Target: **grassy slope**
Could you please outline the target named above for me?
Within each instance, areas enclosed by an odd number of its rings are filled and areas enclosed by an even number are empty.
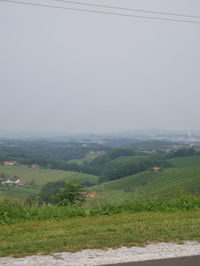
[[[15,175],[22,179],[26,181],[26,182],[25,186],[16,188],[4,189],[6,188],[1,188],[0,193],[0,197],[4,196],[18,198],[24,198],[31,194],[36,193],[38,193],[43,185],[49,182],[55,181],[62,180],[68,181],[74,179],[85,180],[89,180],[94,182],[94,184],[98,182],[98,177],[93,175],[85,174],[80,173],[71,171],[66,171],[50,169],[33,169],[28,167],[24,165],[21,165],[17,166],[0,166],[0,174],[4,173],[8,178],[15,176]],[[34,185],[32,186],[29,184],[33,181],[34,181]]]
[[[97,187],[99,190],[109,191],[111,195],[113,191],[114,194],[124,191],[129,191],[134,192],[131,194],[140,195],[153,195],[157,194],[164,195],[168,195],[174,193],[179,186],[191,191],[200,191],[200,156],[190,156],[192,157],[178,158],[169,161],[174,163],[177,167],[173,168],[169,168],[157,173],[147,171],[122,178],[121,179],[105,183]]]
[[[102,156],[102,154],[97,153],[99,152],[93,152],[95,153],[90,153],[86,154],[84,158],[79,159],[75,159],[68,161],[68,163],[72,163],[83,164],[86,162],[89,162],[98,157]]]
[[[37,253],[44,254],[53,252],[70,251],[76,251],[91,248],[95,249],[112,247],[115,248],[125,246],[144,245],[151,242],[180,242],[188,240],[195,240],[200,241],[200,225],[199,221],[200,217],[200,211],[184,211],[186,212],[160,213],[155,213],[151,212],[147,213],[127,214],[93,217],[65,219],[57,221],[53,220],[34,222],[29,222],[18,224],[0,226],[0,256],[14,256],[18,257]]]
[[[118,163],[131,162],[136,162],[142,160],[140,159],[144,159],[148,157],[149,156],[121,156],[115,159],[110,161],[108,164],[114,166],[120,164]]]
[[[170,159],[169,161],[174,165],[177,167],[182,167],[193,166],[200,165],[200,157],[199,155],[197,156],[193,156],[178,158]]]

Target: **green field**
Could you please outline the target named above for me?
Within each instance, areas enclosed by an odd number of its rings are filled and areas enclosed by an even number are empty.
[[[45,184],[48,182],[56,181],[61,180],[65,180],[67,181],[72,179],[89,180],[94,181],[95,184],[97,181],[97,177],[92,175],[79,173],[78,172],[49,169],[42,169],[44,168],[34,169],[27,167],[29,166],[22,165],[18,165],[20,166],[0,166],[0,174],[3,173],[9,178],[15,176],[15,175],[29,183],[33,180],[34,180],[35,184],[40,186]]]
[[[143,246],[146,244],[160,242],[174,242],[181,243],[189,240],[200,241],[200,211],[180,211],[176,212],[149,212],[126,214],[91,217],[79,217],[68,219],[55,220],[51,219],[44,221],[35,221],[9,225],[4,225],[0,226],[0,256],[11,256],[20,257],[32,254],[49,254],[55,252],[73,252],[85,249],[93,249],[118,248],[124,246]]]
[[[18,187],[9,187],[11,188],[0,187],[0,197],[22,198],[26,198],[28,195],[38,193],[43,185],[49,182],[57,181],[61,180],[68,181],[73,179],[77,179],[81,181],[89,181],[94,183],[92,184],[96,184],[98,180],[98,177],[93,175],[85,174],[80,173],[72,171],[68,171],[49,169],[41,169],[43,168],[35,169],[30,168],[24,165],[20,165],[18,166],[0,166],[0,174],[5,174],[7,178],[12,178],[10,177],[16,176],[22,179],[26,182],[24,186]]]

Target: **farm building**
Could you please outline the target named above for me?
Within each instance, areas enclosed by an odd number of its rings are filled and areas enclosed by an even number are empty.
[[[88,195],[89,198],[96,198],[97,197],[97,193],[95,192],[89,192]]]
[[[93,198],[97,197],[97,193],[95,192],[80,192],[80,194],[86,196],[84,197]]]
[[[2,163],[3,165],[10,166],[17,165],[17,162],[15,161],[3,161]]]
[[[155,172],[157,172],[161,170],[161,167],[152,167],[151,169]]]
[[[32,163],[31,168],[35,169],[40,167],[39,164],[33,164]]]

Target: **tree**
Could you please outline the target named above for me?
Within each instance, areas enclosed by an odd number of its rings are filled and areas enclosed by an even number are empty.
[[[62,190],[60,189],[66,186],[66,183],[63,181],[57,181],[55,182],[50,182],[46,184],[43,186],[41,191],[39,195],[41,200],[42,201],[46,203],[53,203],[53,197]]]
[[[63,206],[77,204],[82,204],[86,199],[84,192],[84,188],[80,185],[79,181],[70,181],[65,187],[61,189],[61,192],[56,194],[53,201],[56,205]]]

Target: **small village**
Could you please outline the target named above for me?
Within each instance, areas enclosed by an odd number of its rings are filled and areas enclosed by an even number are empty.
[[[5,186],[23,186],[25,183],[25,181],[16,177],[10,178],[8,179],[0,177],[0,185]]]

